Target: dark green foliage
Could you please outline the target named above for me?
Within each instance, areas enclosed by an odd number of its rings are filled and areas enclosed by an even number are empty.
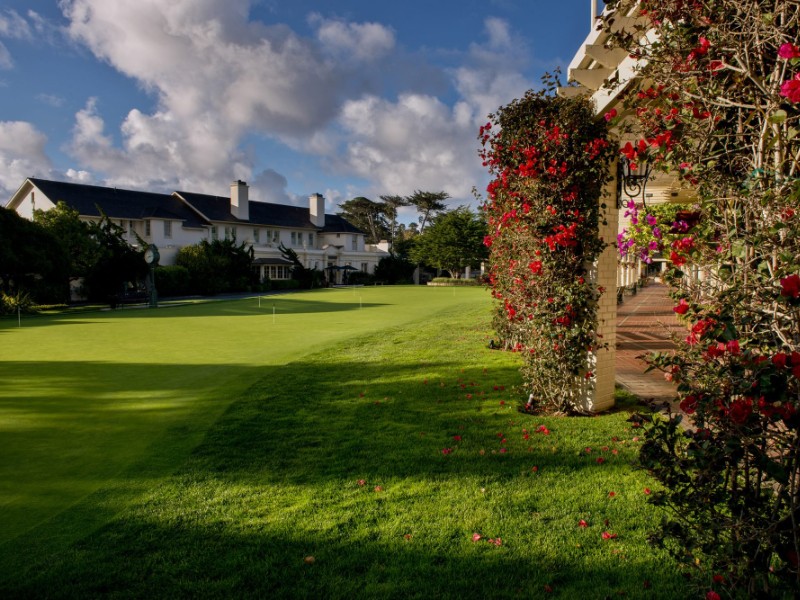
[[[396,254],[381,258],[375,270],[374,274],[376,281],[388,284],[404,284],[411,283],[415,266],[406,258]]]
[[[292,280],[296,281],[300,289],[310,289],[322,287],[324,274],[316,269],[308,269],[302,263],[294,250],[281,244],[279,249],[284,258],[293,262],[292,273]]]
[[[477,267],[482,259],[488,258],[488,250],[483,242],[487,232],[486,224],[482,217],[474,213],[467,207],[463,207],[436,216],[429,227],[415,239],[415,244],[410,253],[412,260],[429,266],[448,271],[452,277],[459,278],[466,267]]]
[[[237,244],[235,240],[212,240],[211,242],[204,240],[197,244],[180,248],[175,264],[187,268],[190,278],[190,291],[204,295],[213,295],[226,292],[248,291],[255,283],[252,267],[252,250],[247,248],[245,243]]]
[[[21,292],[30,294],[36,302],[60,302],[68,298],[68,283],[67,279],[68,263],[67,257],[56,238],[37,224],[21,217],[16,212],[0,207],[0,291],[14,295]]]
[[[156,286],[159,296],[163,297],[187,295],[191,293],[191,288],[190,284],[191,280],[190,272],[186,267],[178,265],[170,266],[158,266],[155,270],[155,280]]]
[[[95,244],[96,255],[93,262],[89,265],[84,278],[84,289],[90,301],[108,302],[114,307],[130,284],[135,285],[143,280],[148,269],[143,257],[143,252],[132,247],[124,238],[124,230],[104,215],[100,221],[89,223],[88,228],[90,238]]]

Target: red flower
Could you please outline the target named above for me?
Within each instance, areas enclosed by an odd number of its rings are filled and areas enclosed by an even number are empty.
[[[475,533],[472,535],[472,539],[473,543],[478,541],[483,538],[482,537],[479,533]]]
[[[752,401],[748,400],[736,400],[731,405],[729,409],[729,418],[735,423],[740,425],[745,423],[751,414],[752,412]]]
[[[643,491],[645,495],[650,495],[651,493],[651,492],[650,488],[645,487]]]
[[[726,349],[730,354],[735,355],[740,354],[740,346],[738,340],[730,340],[726,345]]]
[[[617,110],[615,109],[611,109],[611,110],[606,113],[605,113],[604,117],[606,121],[610,121],[611,120],[617,116]]]
[[[780,280],[781,290],[781,295],[791,298],[796,299],[800,296],[800,275],[794,274]]]
[[[461,441],[462,439],[463,438],[459,435],[454,435],[453,438],[454,441]]]
[[[603,464],[605,461],[606,460],[602,457],[598,457],[596,460],[597,464]]]
[[[781,369],[786,367],[788,356],[784,353],[776,353],[772,358],[772,362],[774,366]]]
[[[800,48],[790,43],[785,43],[780,46],[778,53],[779,58],[787,59],[800,58]]]
[[[617,538],[617,534],[615,533],[610,533],[606,531],[605,530],[602,534],[602,539],[607,540]]]
[[[793,79],[783,82],[780,91],[780,95],[787,98],[791,102],[796,103],[800,103],[800,72]]]
[[[673,263],[675,267],[680,267],[686,263],[686,259],[678,254],[674,251],[671,251],[670,257],[670,261]]]
[[[706,593],[706,600],[721,600],[721,599],[720,595],[716,592],[712,590]]]
[[[363,487],[366,483],[367,482],[363,479],[359,479],[357,482],[358,485]]]
[[[680,403],[680,408],[684,413],[689,414],[693,414],[696,410],[698,403],[698,397],[694,395],[687,395]]]
[[[685,299],[681,298],[678,305],[672,308],[674,312],[680,315],[684,315],[689,310],[690,306]]]
[[[542,262],[538,260],[533,260],[535,261],[530,262],[528,266],[532,273],[532,274],[537,275],[541,273],[542,269]]]
[[[588,527],[588,523],[585,520],[581,519],[578,523],[579,527],[584,528]]]

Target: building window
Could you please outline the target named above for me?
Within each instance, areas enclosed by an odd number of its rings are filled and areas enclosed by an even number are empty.
[[[291,246],[294,247],[300,246],[302,243],[302,233],[294,232],[295,231],[291,232]]]
[[[368,263],[364,262],[362,262],[361,265],[361,271],[365,273],[369,272],[368,271]]]
[[[354,252],[358,250],[358,237],[355,235],[352,236],[351,244],[351,248]]]
[[[308,236],[308,246],[311,248],[315,247],[314,246],[314,235],[313,233],[309,233]]]
[[[234,225],[229,227],[225,227],[225,239],[228,240],[234,240],[235,242],[237,235],[237,229]]]
[[[289,267],[281,265],[270,265],[268,269],[268,273],[269,279],[274,280],[283,280],[290,279],[291,271]]]
[[[255,243],[260,243],[260,229],[254,227],[253,232],[253,239]]]
[[[145,237],[150,237],[151,235],[151,222],[147,219],[144,223],[144,231]]]
[[[130,236],[134,236],[135,234],[135,224],[133,220],[128,221],[129,228],[128,226],[128,232]]]
[[[218,230],[216,226],[211,226],[210,235],[212,241],[216,241],[218,238]]]
[[[171,238],[172,236],[172,222],[170,221],[164,221],[164,237],[167,238]]]

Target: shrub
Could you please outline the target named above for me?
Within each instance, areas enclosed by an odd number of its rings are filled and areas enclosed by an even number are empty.
[[[190,274],[188,268],[178,265],[170,266],[158,266],[155,270],[155,283],[159,296],[164,297],[189,295],[191,293],[190,280]]]

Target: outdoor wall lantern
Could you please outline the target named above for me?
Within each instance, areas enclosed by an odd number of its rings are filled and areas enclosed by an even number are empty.
[[[646,208],[645,196],[646,184],[650,177],[652,166],[647,160],[637,160],[632,169],[632,161],[625,156],[620,156],[618,162],[618,175],[617,179],[618,183],[617,206],[620,209],[623,205],[623,196],[628,198],[635,199],[641,194],[642,203]]]

